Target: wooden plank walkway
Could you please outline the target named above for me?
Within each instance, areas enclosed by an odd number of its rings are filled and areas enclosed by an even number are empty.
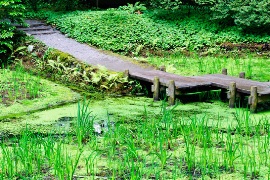
[[[227,76],[227,70],[222,70],[222,74],[214,74],[210,75],[186,77],[173,74],[162,71],[156,70],[148,66],[141,66],[114,56],[102,52],[88,46],[89,45],[79,43],[72,39],[68,38],[64,35],[39,21],[33,20],[28,20],[27,22],[31,26],[28,28],[19,27],[27,33],[33,35],[48,46],[55,48],[70,54],[79,60],[83,61],[88,64],[95,65],[101,65],[113,71],[123,72],[127,69],[129,69],[126,73],[129,77],[147,82],[153,84],[152,88],[154,100],[159,100],[160,91],[164,91],[165,88],[169,99],[169,103],[174,104],[176,95],[194,92],[207,91],[215,89],[222,89],[222,91],[228,93],[229,105],[230,107],[234,107],[235,100],[237,96],[249,96],[249,102],[252,112],[256,112],[257,107],[257,103],[270,101],[270,82],[259,82],[235,77]],[[51,29],[49,34],[47,29]]]
[[[230,108],[235,106],[236,97],[249,96],[249,100],[250,108],[251,112],[257,112],[257,104],[263,102],[270,101],[270,82],[260,82],[246,79],[242,78],[234,77],[223,74],[213,74],[198,76],[187,77],[156,70],[149,70],[147,71],[142,71],[138,72],[130,71],[132,72],[127,71],[129,76],[129,77],[140,80],[148,82],[153,84],[152,88],[154,100],[158,100],[159,98],[160,89],[163,87],[167,88],[167,94],[169,97],[169,102],[172,106],[175,101],[175,95],[184,94],[194,92],[198,92],[207,91],[215,89],[221,89],[228,93],[229,104]]]

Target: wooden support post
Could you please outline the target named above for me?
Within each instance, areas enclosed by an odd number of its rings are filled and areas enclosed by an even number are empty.
[[[236,95],[236,83],[235,82],[231,82],[229,86],[229,92],[228,96],[229,100],[229,106],[230,108],[234,108],[235,107]]]
[[[175,82],[172,80],[170,80],[168,85],[167,94],[169,96],[168,101],[169,105],[174,105],[175,103]]]
[[[124,73],[124,77],[130,78],[129,77],[129,70],[125,70]]]
[[[222,69],[222,74],[225,75],[227,75],[227,69],[225,68]]]
[[[159,67],[159,70],[162,71],[166,72],[166,67],[163,65]]]
[[[239,72],[239,78],[241,78],[245,79],[245,72],[241,72],[240,74]]]
[[[257,92],[257,88],[256,86],[252,86],[251,89],[249,100],[250,107],[250,111],[251,113],[255,113],[257,112],[258,96]]]
[[[160,84],[159,77],[156,76],[154,79],[152,89],[153,95],[153,99],[154,101],[158,101],[159,100],[160,88]]]

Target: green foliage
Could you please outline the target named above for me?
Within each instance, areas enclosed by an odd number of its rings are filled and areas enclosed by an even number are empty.
[[[142,12],[147,10],[147,7],[146,9],[145,4],[141,4],[140,2],[136,2],[135,4],[131,4],[129,3],[125,6],[121,6],[117,9],[122,10],[123,10],[128,12],[132,14],[136,13],[141,14]]]
[[[235,23],[246,30],[256,31],[258,30],[265,31],[265,32],[269,31],[270,25],[270,3],[268,0],[254,1],[249,0],[251,1],[244,3],[246,4],[241,3],[241,6],[237,10],[235,6],[233,9],[236,13],[237,14],[233,17],[235,18]]]
[[[150,3],[152,6],[160,8],[171,9],[179,9],[179,8],[182,3],[182,1],[180,0],[174,0],[170,1],[166,0],[151,0]]]
[[[227,25],[231,25],[235,24],[241,28],[246,31],[255,32],[268,32],[270,25],[270,4],[269,0],[261,0],[257,1],[251,0],[244,0],[246,1],[240,0],[196,0],[192,1],[188,0],[150,0],[150,4],[155,7],[174,10],[183,8],[183,4],[187,4],[198,7],[201,7],[206,5],[211,7],[211,9],[214,13],[212,18],[221,20],[223,24]]]
[[[158,10],[149,10],[140,15],[135,14],[131,14],[125,11],[113,9],[105,11],[78,11],[66,13],[57,13],[45,11],[41,11],[35,14],[31,14],[31,17],[47,17],[50,23],[57,26],[62,32],[79,41],[86,43],[108,50],[132,56],[145,55],[151,50],[151,52],[160,50],[169,51],[173,50],[177,51],[182,50],[203,50],[204,48],[215,47],[225,42],[231,42],[235,43],[242,42],[266,42],[270,40],[270,37],[266,35],[260,35],[244,34],[236,27],[223,27],[208,20],[212,17],[208,9],[193,9],[183,6],[180,10],[176,11]],[[203,15],[198,16],[198,12]]]
[[[195,6],[202,5],[212,5],[216,3],[216,0],[151,0],[150,3],[153,7],[168,9],[174,10],[179,9],[184,5],[187,4]]]
[[[245,31],[256,32],[267,32],[270,26],[270,2],[267,0],[263,0],[257,1],[249,0],[243,1],[239,0],[233,1],[229,0],[223,1],[225,0],[218,0],[218,4],[217,2],[212,8],[212,11],[214,11],[214,15],[213,18],[216,19],[221,19],[222,21],[229,22],[233,22],[238,26],[245,30]]]
[[[8,106],[13,104],[21,100],[38,98],[40,93],[42,90],[40,78],[27,73],[20,65],[17,65],[14,70],[15,71],[11,71],[8,69],[1,71],[0,70],[0,74],[2,78],[0,81],[0,103],[2,103]]]
[[[195,0],[196,3],[200,5],[212,5],[216,3],[216,0]]]
[[[22,20],[23,15],[24,7],[20,2],[22,1],[20,0],[0,0],[0,64],[5,63],[7,63],[8,57],[11,54],[13,50],[14,43],[15,27],[11,25],[11,22],[23,23],[23,18]]]

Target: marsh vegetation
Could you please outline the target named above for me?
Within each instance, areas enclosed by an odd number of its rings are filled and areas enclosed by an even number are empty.
[[[2,33],[0,37],[0,61],[2,65],[0,71],[0,179],[176,179],[270,179],[270,123],[269,104],[264,104],[259,113],[251,114],[244,104],[236,103],[235,108],[231,109],[219,99],[219,91],[199,94],[192,103],[191,96],[186,97],[187,101],[180,99],[175,106],[168,106],[166,101],[153,102],[152,98],[133,96],[139,93],[144,95],[151,94],[137,81],[130,81],[120,73],[113,73],[102,67],[93,67],[77,61],[74,57],[56,50],[48,48],[32,38],[24,37],[22,42],[15,44],[15,28],[8,22],[0,22]],[[155,66],[165,65],[168,72],[191,76],[196,75],[220,73],[222,68],[227,68],[230,75],[237,76],[239,72],[245,71],[248,79],[263,81],[269,81],[269,35],[261,33],[244,32],[236,26],[223,24],[210,20],[209,8],[199,8],[188,5],[182,6],[175,4],[178,10],[172,11],[157,9],[147,9],[142,5],[137,9],[140,4],[124,6],[116,9],[63,12],[47,11],[46,7],[33,7],[41,11],[25,13],[27,17],[44,19],[68,36],[85,43],[128,56],[136,61],[150,63]],[[1,0],[0,8],[18,7],[16,3]],[[22,12],[8,15],[14,18],[21,17]],[[33,51],[26,50],[30,46],[34,46]],[[22,5],[17,11],[24,9]],[[32,1],[27,1],[29,7]],[[3,12],[0,17],[5,17]]]

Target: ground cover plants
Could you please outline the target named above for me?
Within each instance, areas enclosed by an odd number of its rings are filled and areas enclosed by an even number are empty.
[[[38,76],[30,76],[32,75],[26,73],[21,66],[15,66],[15,71],[11,71],[7,69],[3,69],[1,75],[1,77],[5,77],[1,79],[1,88],[0,92],[2,96],[1,98],[1,102],[6,105],[10,105],[17,101],[15,100],[32,99],[37,98],[39,97],[42,90],[40,79]]]
[[[72,56],[68,54],[55,49],[49,48],[40,42],[35,40],[31,37],[27,37],[22,43],[22,47],[28,47],[27,48],[32,47],[33,51],[29,54],[26,49],[24,53],[16,54],[21,60],[23,67],[29,71],[38,74],[43,77],[56,82],[62,83],[77,91],[84,93],[88,96],[95,96],[100,97],[101,93],[100,92],[114,93],[119,94],[139,93],[143,90],[141,86],[135,81],[128,80],[128,78],[122,73],[113,72],[102,66],[92,66],[78,60]]]
[[[85,42],[103,49],[109,50],[131,56],[140,61],[146,61],[157,66],[165,65],[168,72],[184,75],[196,75],[220,73],[223,68],[227,68],[230,75],[237,76],[241,72],[245,72],[247,78],[262,81],[269,81],[269,49],[267,45],[270,37],[266,34],[251,34],[245,33],[233,26],[225,27],[214,21],[209,21],[210,15],[206,9],[195,9],[188,6],[176,11],[169,11],[153,9],[148,10],[141,14],[133,14],[121,7],[117,9],[112,9],[100,11],[85,11],[63,12],[40,11],[39,13],[29,13],[29,17],[44,18],[50,23],[69,36],[81,42]],[[204,14],[204,16],[198,16],[198,14]]]
[[[81,42],[87,43],[98,47],[104,49],[133,56],[137,56],[146,52],[152,52],[159,50],[169,51],[176,50],[203,50],[212,47],[220,47],[221,44],[226,42],[235,43],[264,43],[269,42],[269,36],[266,34],[257,35],[244,33],[235,27],[225,27],[215,22],[210,21],[211,17],[207,9],[195,9],[188,6],[178,11],[168,11],[155,9],[146,11],[142,14],[133,14],[121,9],[110,9],[102,11],[83,11],[63,12],[41,11],[37,13],[29,13],[28,16],[32,18],[46,18],[49,23],[56,26],[60,31]]]

